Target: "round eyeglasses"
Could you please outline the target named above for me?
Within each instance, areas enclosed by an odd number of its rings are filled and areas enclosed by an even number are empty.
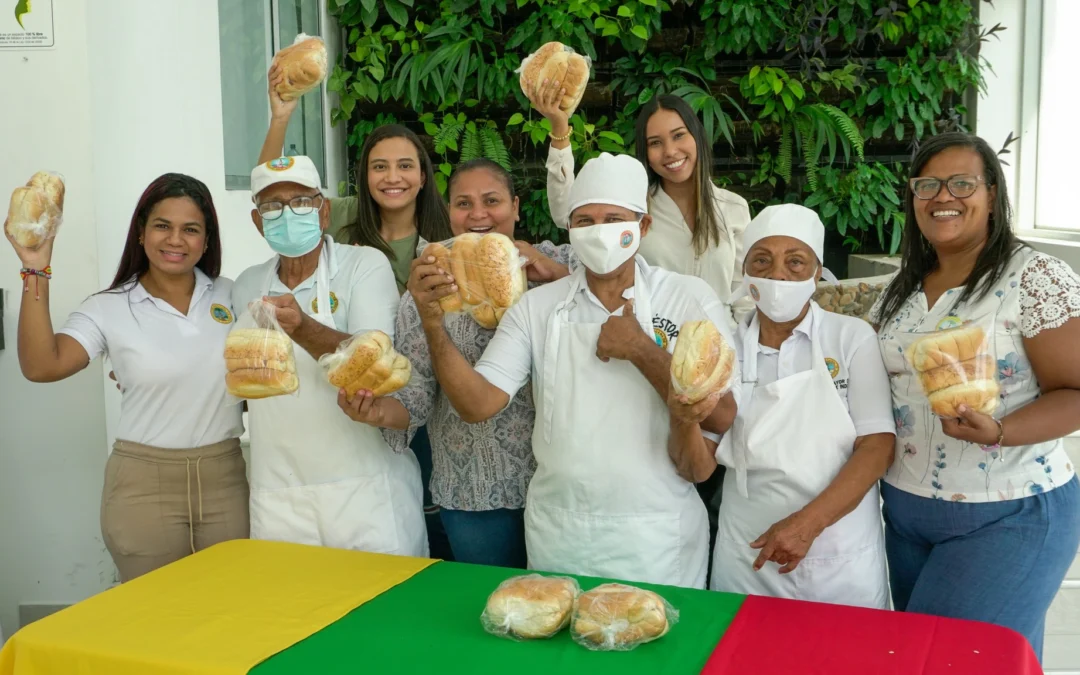
[[[264,221],[276,220],[283,215],[286,204],[294,214],[302,216],[307,215],[320,208],[324,199],[322,195],[304,196],[296,197],[285,203],[274,201],[265,202],[258,204],[257,209]]]
[[[958,199],[970,197],[977,190],[979,183],[988,184],[982,176],[968,175],[956,175],[944,180],[939,178],[929,177],[922,177],[912,178],[909,182],[910,189],[916,198],[923,200],[931,200],[939,194],[943,183],[950,195]]]

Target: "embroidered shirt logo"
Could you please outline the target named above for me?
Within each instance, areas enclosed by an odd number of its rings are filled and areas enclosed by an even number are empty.
[[[627,230],[622,233],[620,240],[620,244],[622,248],[627,248],[632,245],[634,240],[634,236],[631,231]]]
[[[832,379],[836,379],[840,373],[840,367],[838,363],[835,359],[831,358],[825,358],[825,363],[829,373]]]
[[[295,161],[292,157],[279,157],[266,163],[267,168],[273,171],[284,171],[289,169],[294,165]]]
[[[338,299],[335,293],[332,290],[329,294],[331,311],[331,314],[336,313],[339,304]],[[318,313],[318,302],[317,298],[313,298],[311,305],[312,312],[316,314]]]
[[[234,317],[231,311],[223,305],[215,303],[211,305],[210,312],[211,317],[216,321],[223,324],[230,324],[234,321]]]

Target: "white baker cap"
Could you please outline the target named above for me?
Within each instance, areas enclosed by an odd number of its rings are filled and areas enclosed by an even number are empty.
[[[636,158],[624,154],[616,155],[603,153],[585,163],[571,186],[567,214],[567,220],[576,208],[591,204],[608,204],[628,209],[638,213],[647,213],[648,209],[647,202],[648,180],[645,168]]]
[[[748,255],[751,248],[758,242],[768,237],[777,236],[785,236],[793,238],[806,244],[815,254],[821,267],[821,274],[826,280],[835,281],[836,277],[824,267],[824,249],[825,229],[818,215],[814,210],[798,204],[780,204],[766,207],[749,223],[744,232],[743,243],[744,254]]]
[[[251,173],[251,188],[253,199],[261,192],[272,185],[284,182],[295,183],[310,188],[321,189],[321,180],[314,164],[309,157],[300,155],[280,157],[255,167]]]

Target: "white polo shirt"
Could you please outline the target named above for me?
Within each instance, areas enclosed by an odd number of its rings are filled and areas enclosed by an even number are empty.
[[[573,275],[528,291],[517,304],[508,310],[475,368],[488,381],[511,397],[532,378],[534,397],[543,401],[542,381],[540,374],[550,321],[554,319],[554,308],[566,298],[573,280]],[[645,273],[634,284],[646,283],[650,291],[654,340],[669,353],[673,351],[680,327],[684,322],[708,318],[715,324],[730,344],[735,345],[734,336],[735,331],[729,307],[723,304],[707,283],[698,278],[675,273],[661,268],[645,265]],[[579,291],[581,298],[569,311],[568,320],[572,323],[603,323],[611,316],[622,315],[622,307],[610,313],[587,286],[583,285]],[[635,288],[631,287],[624,292],[624,298],[633,299]],[[651,386],[643,375],[642,386]],[[718,440],[715,435],[706,433],[707,437]]]
[[[102,354],[107,357],[122,389],[121,414],[116,438],[166,449],[191,449],[242,436],[243,430],[240,405],[226,405],[224,343],[235,317],[231,304],[232,281],[223,277],[212,280],[196,267],[196,285],[186,316],[164,301],[150,295],[140,283],[90,296],[57,332],[72,337],[85,349],[91,360]]]
[[[383,253],[371,247],[327,243],[323,245],[329,245],[329,265],[331,311],[337,330],[351,334],[378,329],[393,338],[395,321],[399,298],[396,281],[390,263]],[[250,302],[267,295],[272,297],[292,293],[305,313],[314,316],[317,312],[316,272],[292,289],[287,288],[280,280],[277,273],[279,256],[275,256],[264,263],[245,270],[237,279],[233,287],[232,301],[241,315]],[[269,288],[264,287],[272,269],[273,273]]]
[[[837,392],[850,415],[858,436],[880,433],[895,433],[896,428],[892,405],[892,397],[888,374],[882,360],[875,332],[869,324],[858,318],[822,311],[822,323],[819,336],[822,352]],[[811,336],[815,321],[814,311],[809,312],[778,350],[760,344],[757,360],[757,386],[763,386],[811,368]],[[740,347],[746,333],[758,318],[755,312],[739,325],[738,333]],[[753,384],[743,383],[743,400],[748,400]],[[745,355],[740,352],[740,366]],[[811,400],[806,405],[815,405]]]

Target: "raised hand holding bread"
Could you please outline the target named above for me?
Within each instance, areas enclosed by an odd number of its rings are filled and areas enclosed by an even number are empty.
[[[277,86],[277,92],[282,101],[288,102],[296,99],[318,87],[327,74],[328,60],[325,44],[321,38],[299,34],[292,45],[281,50],[275,55],[272,64],[280,75],[281,81]]]
[[[721,333],[710,320],[685,322],[680,328],[671,362],[671,383],[675,393],[686,397],[688,403],[694,404],[716,393],[725,393],[730,389],[735,361],[735,351],[726,341]]]
[[[573,114],[580,102],[586,88],[590,74],[591,64],[589,57],[577,54],[573,49],[559,42],[550,42],[543,45],[535,52],[524,59],[518,70],[521,89],[527,97],[537,96],[538,88],[546,79],[549,83],[560,82],[560,97],[558,106],[568,117]]]
[[[62,222],[65,186],[63,177],[57,173],[42,171],[34,174],[24,186],[15,189],[11,196],[5,230],[14,244],[20,247],[33,250],[39,248],[49,239],[53,238]]]
[[[517,302],[527,289],[527,282],[518,248],[510,238],[498,233],[479,234],[465,233],[445,242],[429,244],[421,254],[422,262],[414,262],[414,278],[410,277],[410,289],[420,309],[421,302],[431,304],[430,308],[421,309],[422,318],[426,310],[433,310],[436,298],[442,312],[447,314],[468,312],[482,327],[495,329],[507,309]],[[447,288],[447,280],[457,287],[451,292],[437,295],[432,291],[438,287]],[[430,270],[420,275],[420,266],[428,266]],[[449,271],[449,276],[437,275],[438,270]]]

